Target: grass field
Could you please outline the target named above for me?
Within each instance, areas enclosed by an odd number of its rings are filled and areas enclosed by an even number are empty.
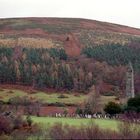
[[[35,93],[31,94],[24,91],[15,89],[16,90],[11,89],[13,90],[5,89],[1,89],[0,92],[0,100],[5,101],[3,102],[8,102],[9,99],[13,97],[18,97],[16,96],[20,97],[27,96],[29,99],[34,100],[39,100],[43,103],[54,103],[58,102],[63,103],[78,104],[82,103],[87,97],[87,95],[83,95],[75,96],[75,95],[71,93],[67,94],[69,93],[64,93],[62,94],[68,98],[57,98],[63,93],[47,93],[39,91],[38,91]]]
[[[38,117],[32,116],[32,119],[34,123],[40,123],[40,125],[44,125],[42,126],[46,127],[50,125],[53,125],[55,123],[60,123],[65,124],[72,125],[76,127],[83,125],[87,126],[91,124],[92,123],[97,125],[101,128],[105,129],[109,129],[116,130],[116,132],[118,127],[119,121],[113,120],[98,119],[94,119],[78,118],[80,119],[76,118],[78,119],[74,118],[60,118],[44,117]]]
[[[43,103],[55,103],[57,102],[67,104],[80,104],[82,103],[87,99],[88,95],[81,94],[77,93],[51,93],[47,92],[47,93],[41,91],[37,91],[34,93],[28,93],[24,91],[15,89],[0,89],[0,100],[5,101],[3,102],[8,102],[9,99],[15,97],[21,97],[26,96],[31,100],[38,100],[42,102]],[[114,101],[115,100],[115,96],[101,96],[100,100],[100,104],[104,106],[104,105],[110,101]],[[60,98],[58,97],[62,94],[68,98]],[[78,94],[78,96],[75,95]]]
[[[0,92],[0,100],[5,101],[3,102],[8,102],[8,101],[10,98],[19,96],[20,97],[25,96],[28,94],[23,91],[19,90],[13,90],[5,89],[1,89]]]

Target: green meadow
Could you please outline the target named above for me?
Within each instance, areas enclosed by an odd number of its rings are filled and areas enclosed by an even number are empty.
[[[105,129],[117,130],[118,125],[120,121],[115,120],[99,119],[94,119],[78,118],[62,118],[46,117],[39,117],[33,116],[31,117],[34,123],[37,123],[43,126],[43,127],[47,127],[56,123],[62,123],[64,125],[68,125],[66,124],[71,125],[77,127],[82,125],[87,126],[91,124],[93,124],[94,126],[94,124],[99,126],[100,128]]]
[[[54,93],[56,92],[52,93],[48,92],[37,91],[33,93],[28,93],[24,91],[16,89],[0,89],[0,99],[1,101],[8,102],[9,99],[15,97],[22,97],[27,96],[29,99],[42,102],[43,103],[54,103],[58,102],[56,103],[72,104],[79,104],[83,103],[87,98],[89,96],[85,94],[73,93]],[[100,100],[100,104],[104,105],[105,104],[109,102],[109,101],[113,101],[115,100],[115,96],[101,96]],[[59,98],[61,95],[66,96],[63,98]]]

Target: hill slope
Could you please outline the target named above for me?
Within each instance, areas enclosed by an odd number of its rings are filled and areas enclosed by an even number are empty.
[[[125,89],[127,65],[130,60],[132,62],[135,70],[135,84],[136,92],[140,93],[140,29],[109,23],[83,19],[61,18],[17,18],[13,19],[0,19],[0,83],[31,85],[34,88],[52,88],[61,90],[65,89],[70,90],[82,91],[87,92],[93,84],[96,86],[96,90],[102,94],[124,94]]]
[[[131,42],[131,41],[140,40],[140,29],[133,28],[125,26],[114,24],[92,20],[83,19],[65,18],[17,18],[13,19],[0,19],[0,44],[6,46],[14,46],[17,44],[17,40],[16,40],[18,37],[18,45],[20,45],[26,47],[39,47],[37,48],[44,47],[42,48],[60,47],[65,48],[67,54],[71,56],[76,56],[80,54],[81,48],[96,45],[101,45],[105,44],[116,43],[127,44]]]

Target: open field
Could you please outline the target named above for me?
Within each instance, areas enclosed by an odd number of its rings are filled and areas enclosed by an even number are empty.
[[[3,102],[8,102],[9,99],[15,97],[20,97],[27,96],[29,99],[34,100],[38,100],[42,102],[43,103],[54,103],[58,102],[63,103],[75,104],[79,104],[83,102],[84,102],[84,101],[87,97],[87,95],[80,95],[76,96],[75,94],[69,93],[70,94],[66,93],[47,93],[39,91],[38,91],[34,93],[28,93],[24,91],[15,89],[16,90],[11,89],[13,90],[7,89],[1,89],[0,92],[0,100],[5,101]],[[59,98],[60,94],[61,96],[62,94],[66,97],[64,98]]]
[[[94,119],[78,118],[79,119],[71,118],[60,118],[44,117],[38,117],[32,116],[32,119],[34,123],[40,123],[40,125],[44,125],[42,126],[47,127],[49,125],[53,125],[55,123],[59,123],[71,125],[75,126],[79,126],[83,125],[87,126],[91,124],[91,123],[95,124],[94,123],[100,127],[100,128],[107,129],[117,130],[119,128],[117,128],[119,123],[120,122],[116,120],[112,120],[98,119]]]
[[[33,93],[28,93],[28,92],[17,89],[1,89],[0,92],[0,100],[5,101],[3,102],[8,102],[9,99],[15,97],[22,97],[27,96],[30,100],[35,101],[33,100],[41,101],[43,103],[55,103],[57,102],[67,104],[80,104],[82,103],[87,99],[88,95],[81,94],[77,93],[51,93],[47,92],[37,91]],[[115,96],[101,96],[100,100],[100,104],[104,105],[105,104],[110,101],[114,101],[115,100]],[[66,97],[64,98],[60,98],[59,99],[60,95],[64,95]]]

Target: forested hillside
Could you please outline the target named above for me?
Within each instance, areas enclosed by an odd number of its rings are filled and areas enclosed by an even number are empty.
[[[91,73],[87,73],[83,71],[79,68],[73,65],[69,64],[66,60],[67,60],[67,56],[64,50],[62,49],[54,49],[56,48],[48,49],[43,49],[29,48],[31,49],[26,48],[20,49],[19,56],[15,53],[16,50],[12,48],[8,48],[4,47],[0,49],[0,83],[20,84],[29,85],[33,86],[37,88],[43,88],[43,87],[59,89],[67,89],[72,90],[70,89],[81,90],[86,90],[93,84],[92,75]]]
[[[133,48],[126,45],[123,46],[119,44],[109,44],[111,45],[97,46],[87,47],[83,49],[83,53],[87,55],[88,57],[93,58],[99,61],[105,61],[109,64],[114,66],[115,65],[126,65],[130,62],[132,62],[134,68],[136,72],[140,72],[140,48]]]
[[[1,19],[0,22],[0,84],[11,84],[26,85],[41,89],[46,88],[52,88],[58,90],[68,90],[82,92],[87,92],[94,84],[97,92],[104,94],[119,94],[123,95],[125,91],[127,64],[131,61],[133,65],[135,74],[135,90],[138,95],[140,92],[139,84],[140,86],[140,29],[133,28],[114,24],[96,21],[81,19],[48,18],[19,18],[15,19]]]

